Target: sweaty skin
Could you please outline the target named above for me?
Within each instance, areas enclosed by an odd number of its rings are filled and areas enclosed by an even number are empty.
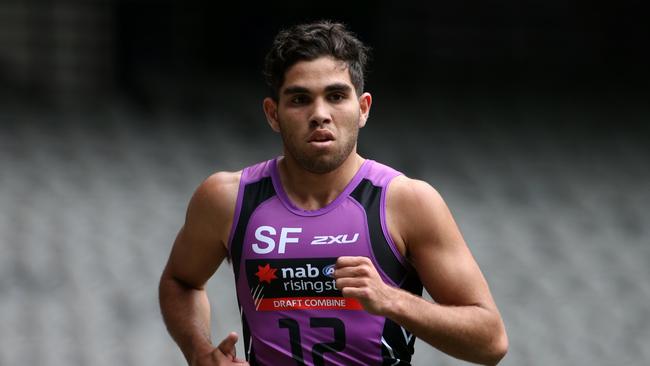
[[[370,260],[364,257],[338,257],[335,273],[337,287],[342,290],[344,296],[358,299],[366,311],[387,317],[404,327],[429,344],[454,357],[473,362],[490,365],[496,364],[506,353],[508,345],[505,329],[484,277],[469,250],[447,206],[437,192],[427,183],[401,176],[394,179],[387,191],[386,213],[388,230],[398,249],[414,266],[423,284],[435,303],[388,285],[382,281]],[[330,57],[323,57],[310,61],[300,61],[287,70],[278,100],[266,98],[262,104],[270,128],[281,134],[285,157],[279,161],[280,178],[285,191],[296,206],[306,210],[314,210],[324,207],[339,195],[365,160],[356,152],[358,132],[366,123],[373,99],[368,92],[357,96],[345,64]],[[234,355],[236,337],[232,332],[215,348],[210,337],[210,311],[205,285],[227,255],[227,244],[234,213],[241,172],[219,172],[206,179],[197,189],[189,203],[185,222],[177,237],[160,283],[160,303],[163,316],[169,331],[191,365],[248,365]]]

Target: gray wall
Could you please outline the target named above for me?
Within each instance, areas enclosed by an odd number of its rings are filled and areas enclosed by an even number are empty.
[[[375,50],[367,87],[375,96],[370,122],[361,132],[359,150],[366,157],[385,162],[413,177],[427,180],[443,194],[489,283],[509,331],[511,348],[502,365],[643,365],[650,361],[647,345],[650,340],[650,221],[649,118],[646,53],[637,41],[647,39],[643,22],[632,1],[590,10],[561,1],[525,6],[507,2],[475,8],[468,5],[438,4],[424,7],[406,2],[396,7],[354,5],[342,16]],[[260,105],[265,93],[259,72],[261,59],[273,33],[287,24],[307,18],[338,17],[335,10],[303,6],[290,13],[291,3],[249,9],[239,4],[230,13],[209,1],[188,6],[178,1],[121,1],[67,2],[7,0],[0,3],[0,365],[180,365],[183,358],[164,328],[157,305],[157,283],[192,190],[207,176],[216,170],[234,170],[280,153],[280,141],[265,124]],[[225,263],[209,284],[215,339],[240,328],[230,267]],[[420,343],[417,347],[414,365],[463,365]]]
[[[361,136],[360,149],[365,156],[394,165],[411,176],[427,180],[445,197],[490,285],[508,328],[512,348],[503,365],[642,365],[650,360],[646,345],[650,338],[650,284],[649,184],[647,128],[600,127],[599,121],[627,120],[628,125],[644,123],[650,115],[647,104],[627,100],[608,103],[601,100],[544,100],[514,96],[502,100],[483,96],[459,101],[432,98],[428,103],[396,100],[377,108]],[[279,153],[279,139],[266,127],[260,111],[237,115],[222,111],[200,116],[170,113],[148,116],[120,106],[90,112],[52,116],[44,111],[9,109],[2,110],[0,192],[0,365],[179,365],[182,356],[165,331],[157,306],[157,281],[193,189],[214,170],[233,170]],[[215,339],[240,328],[230,267],[225,263],[209,284]],[[414,365],[462,365],[419,343]],[[581,128],[558,130],[556,120],[582,121]],[[231,96],[231,104],[246,99],[244,93]],[[493,122],[509,120],[512,128],[504,129]],[[247,122],[248,118],[256,120],[254,130]]]

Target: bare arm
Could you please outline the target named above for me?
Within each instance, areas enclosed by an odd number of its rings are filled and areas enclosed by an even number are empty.
[[[238,173],[217,173],[204,181],[197,189],[189,203],[185,222],[178,234],[174,243],[169,260],[161,277],[159,289],[161,311],[169,333],[179,346],[189,364],[225,364],[236,361],[234,350],[234,344],[237,338],[235,334],[231,334],[220,344],[221,352],[216,352],[211,340],[210,331],[210,307],[205,288],[207,282],[227,255],[226,246],[235,205],[239,177]]]
[[[368,311],[391,319],[404,327],[421,339],[449,355],[471,362],[490,365],[497,364],[507,351],[508,344],[504,326],[487,284],[479,268],[463,239],[445,203],[436,191],[426,183],[399,177],[391,184],[387,204],[387,217],[391,235],[402,252],[406,254],[417,271],[422,283],[435,301],[434,303],[383,283],[372,264],[367,258],[341,257],[337,263],[337,287],[343,288],[344,296],[357,297]]]

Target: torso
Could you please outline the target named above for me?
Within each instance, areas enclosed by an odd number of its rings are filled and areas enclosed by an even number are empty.
[[[275,159],[242,170],[234,218],[228,245],[236,282],[238,301],[241,309],[246,355],[252,365],[409,365],[415,337],[390,320],[367,313],[356,300],[342,297],[332,277],[333,266],[338,256],[364,256],[371,259],[385,282],[421,295],[421,284],[393,241],[386,225],[385,201],[388,184],[401,173],[374,161],[366,160],[340,195],[326,206],[318,210],[309,211],[298,208],[290,201],[281,184]]]

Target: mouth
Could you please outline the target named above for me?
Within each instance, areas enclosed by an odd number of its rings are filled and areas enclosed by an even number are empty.
[[[330,142],[335,140],[334,135],[328,130],[324,129],[320,129],[315,131],[309,136],[308,143],[322,144]]]

